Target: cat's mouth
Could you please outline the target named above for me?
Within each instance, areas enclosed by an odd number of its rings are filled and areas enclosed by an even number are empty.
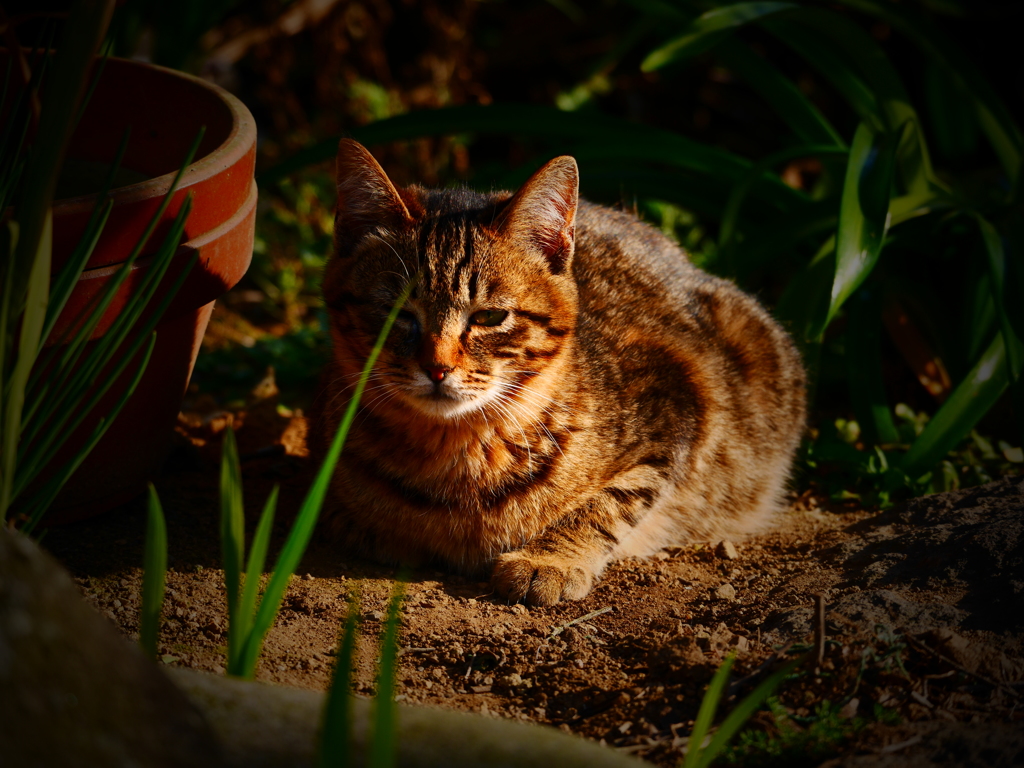
[[[486,398],[481,399],[478,395],[464,393],[445,382],[436,384],[428,390],[423,389],[408,393],[407,398],[408,402],[417,409],[435,418],[450,419],[478,409]]]
[[[412,397],[413,404],[420,410],[435,418],[449,419],[476,409],[479,405],[474,398],[468,398],[450,394],[440,390],[436,390],[432,392]]]

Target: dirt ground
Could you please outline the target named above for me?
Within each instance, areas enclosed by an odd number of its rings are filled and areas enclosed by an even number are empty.
[[[738,655],[729,693],[732,705],[783,658],[819,645],[823,655],[780,688],[780,700],[804,730],[826,700],[852,739],[834,745],[830,754],[907,756],[924,743],[914,724],[968,723],[975,734],[987,723],[1008,724],[1021,720],[1024,518],[1024,476],[926,504],[920,500],[882,514],[828,504],[809,491],[797,497],[771,533],[743,542],[720,543],[663,551],[655,559],[614,563],[585,600],[539,609],[507,604],[491,595],[487,582],[426,569],[412,573],[402,611],[398,700],[546,723],[627,750],[659,765],[677,764],[707,683],[728,652]],[[249,535],[273,483],[282,485],[272,558],[316,471],[305,449],[305,422],[300,413],[281,415],[272,396],[244,413],[227,413],[201,401],[181,417],[175,448],[157,485],[167,515],[170,569],[160,645],[163,663],[223,673],[227,630],[217,522],[219,437],[228,422],[236,426],[243,468]],[[293,687],[327,688],[340,629],[352,590],[360,593],[362,624],[357,693],[373,693],[375,647],[395,574],[392,569],[343,556],[316,536],[265,643],[256,678]],[[49,530],[43,543],[72,573],[86,598],[130,636],[137,634],[144,517],[140,501],[93,520]],[[764,711],[753,725],[778,736],[780,726]],[[815,636],[815,595],[825,607],[824,631]],[[819,764],[829,749],[804,756],[804,764]],[[901,719],[900,727],[875,721]]]

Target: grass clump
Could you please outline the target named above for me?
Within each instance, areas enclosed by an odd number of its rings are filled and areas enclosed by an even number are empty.
[[[722,764],[740,766],[744,768],[800,768],[814,766],[837,754],[867,726],[876,722],[895,724],[900,721],[899,714],[878,704],[874,704],[870,718],[848,714],[848,706],[824,700],[817,705],[810,716],[802,717],[793,714],[778,698],[772,697],[767,700],[767,711],[762,718],[763,730],[749,729],[739,734],[735,743],[725,748],[722,754]]]

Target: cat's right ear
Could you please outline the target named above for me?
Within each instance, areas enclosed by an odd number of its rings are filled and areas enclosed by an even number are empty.
[[[575,243],[575,219],[578,203],[578,169],[575,160],[569,156],[562,156],[549,161],[522,186],[508,202],[499,217],[499,230],[514,241],[541,252],[554,274],[560,274],[566,270],[573,256]]]
[[[410,214],[398,191],[379,164],[364,146],[351,139],[340,139],[337,159],[337,201],[335,221],[335,232],[336,252],[341,254],[360,240],[368,231],[378,228],[388,229],[397,228],[412,221]]]

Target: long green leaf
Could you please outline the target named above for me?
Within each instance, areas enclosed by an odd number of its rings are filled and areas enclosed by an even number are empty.
[[[398,314],[416,284],[414,279],[406,285],[391,310],[370,353],[324,462],[307,494],[275,565],[274,571],[264,593],[252,629],[242,648],[241,677],[253,676],[265,636],[274,622],[289,581],[304,554],[328,491],[332,476],[370,374]]]
[[[787,663],[764,680],[732,710],[716,732],[708,746],[701,751],[698,764],[699,768],[708,768],[719,754],[738,732],[741,727],[749,718],[774,692],[778,687],[799,665],[805,659],[799,658]]]
[[[725,659],[714,675],[702,699],[698,714],[689,738],[688,748],[683,764],[683,768],[696,768],[704,764],[700,757],[704,751],[703,743],[713,721],[717,709],[725,690],[732,665],[735,660],[735,654],[730,654]]]
[[[239,624],[239,636],[244,638],[249,635],[254,617],[259,588],[269,546],[279,490],[279,486],[275,484],[264,506],[250,549],[243,587],[236,617]]]
[[[838,202],[835,198],[812,202],[781,216],[772,217],[767,227],[760,228],[745,237],[744,241],[736,245],[734,260],[738,275],[742,281],[766,268],[775,268],[779,260],[796,254],[800,245],[805,243],[819,245],[826,234],[834,234],[838,221]],[[739,221],[744,225],[739,231],[745,233],[749,220],[749,214]]]
[[[662,162],[727,179],[738,179],[749,170],[751,162],[734,154],[693,141],[672,132],[599,114],[567,112],[553,108],[526,104],[466,105],[408,113],[354,128],[350,136],[367,145],[430,136],[472,132],[529,136],[570,141],[574,143],[595,142],[618,148],[620,154],[627,156],[632,149],[639,158],[657,154]],[[315,144],[260,174],[257,180],[262,184],[273,183],[308,165],[331,159],[337,152],[337,138]],[[776,187],[782,195],[793,196],[795,191],[780,183]]]
[[[87,85],[82,73],[87,72],[103,38],[114,8],[114,0],[81,0],[73,6],[57,48],[53,69],[42,97],[41,118],[35,143],[24,172],[25,186],[19,205],[19,222],[22,228],[12,272],[8,277],[14,281],[12,293],[13,310],[21,305],[47,217],[50,213],[56,182],[79,103]]]
[[[395,683],[397,668],[399,619],[405,584],[401,579],[396,582],[388,608],[381,644],[376,691],[373,709],[373,733],[370,742],[368,768],[393,768],[396,762],[397,709],[394,700]]]
[[[140,644],[144,653],[152,659],[156,659],[160,617],[164,599],[167,564],[167,536],[165,520],[159,497],[151,482],[148,487],[147,520],[144,549],[144,571],[141,600],[140,621]]]
[[[801,56],[824,76],[848,103],[862,121],[868,122],[875,130],[881,132],[886,127],[882,109],[876,94],[857,70],[850,66],[850,62],[840,54],[830,42],[814,31],[789,19],[766,19],[763,24],[766,29]]]
[[[1006,389],[1009,382],[1006,349],[1001,333],[996,336],[965,378],[959,384],[898,463],[908,476],[915,479],[933,467],[966,436]]]
[[[22,430],[22,414],[29,377],[37,356],[46,315],[49,287],[50,268],[52,253],[52,211],[47,210],[41,234],[37,241],[37,252],[33,254],[27,289],[27,295],[21,321],[16,360],[5,393],[6,397],[4,418],[2,483],[0,483],[0,520],[5,520],[9,505],[14,498],[14,488],[17,457]],[[14,266],[9,264],[4,276],[10,279]]]
[[[240,653],[246,638],[242,633],[242,623],[239,613],[239,594],[244,556],[244,506],[240,464],[233,430],[229,427],[225,430],[222,447],[220,486],[220,533],[228,615],[228,674],[236,674],[233,670],[240,661]]]
[[[776,314],[790,330],[801,349],[820,343],[821,335],[819,331],[822,317],[827,316],[830,300],[830,293],[835,274],[835,236],[826,241],[804,269],[799,272],[790,280],[776,309]]]
[[[128,258],[106,284],[97,303],[83,310],[83,314],[92,313],[79,325],[79,317],[72,322],[78,329],[57,365],[56,382],[46,400],[40,416],[36,421],[36,430],[43,424],[50,424],[53,414],[61,410],[66,414],[71,408],[60,408],[67,402],[76,403],[92,385],[101,370],[119,349],[120,345],[148,304],[163,277],[178,246],[185,223],[191,209],[191,195],[186,197],[138,289],[134,291],[118,316],[104,335],[93,347],[81,365],[76,365],[103,314],[130,273],[136,260],[147,243],[168,205],[205,132],[205,126],[197,134],[168,190]],[[150,316],[154,327],[162,311]]]
[[[1010,180],[1011,197],[1019,187],[1024,155],[1024,136],[1006,107],[977,67],[954,40],[937,28],[929,17],[906,5],[872,0],[839,0],[845,5],[881,18],[909,39],[939,68],[945,73],[965,101],[974,107],[980,126],[993,148]]]
[[[49,337],[94,250],[114,204],[108,197],[115,175],[120,167],[127,149],[130,133],[130,126],[125,131],[112,163],[101,188],[96,197],[97,203],[90,215],[82,236],[71,256],[53,281],[51,288],[51,296],[47,314],[47,322],[43,332],[44,340]],[[41,369],[47,369],[46,361],[42,361]],[[65,343],[65,339],[61,339],[56,343],[61,344]]]
[[[101,419],[88,439],[71,460],[67,462],[39,492],[36,496],[26,503],[26,508],[31,511],[29,520],[21,529],[25,535],[30,535],[63,486],[107,431],[137,387],[147,367],[156,343],[156,334],[152,333],[147,347],[133,379],[108,414]]]
[[[898,73],[876,40],[854,22],[837,13],[811,8],[805,8],[792,16],[798,26],[806,27],[813,38],[827,44],[845,64],[847,70],[859,72],[874,95],[883,125],[891,133],[909,124],[910,130],[900,134],[899,161],[900,176],[908,193],[923,193],[935,186],[942,186],[934,174],[919,118],[911,103]]]
[[[331,686],[326,700],[321,731],[321,740],[319,752],[319,768],[349,768],[352,764],[353,725],[352,680],[354,669],[354,655],[359,623],[359,594],[354,590],[350,598],[342,636],[336,657]]]
[[[1024,345],[1015,330],[1008,305],[1014,295],[1006,290],[1012,283],[1007,274],[1009,265],[1002,238],[993,225],[982,216],[976,214],[975,219],[981,232],[986,252],[992,296],[1000,326],[1006,352],[1007,373],[1022,445],[1024,445]],[[1015,297],[1018,304],[1022,298],[1018,293]]]
[[[852,296],[848,304],[848,319],[845,336],[846,342],[844,354],[851,402],[865,441],[869,444],[886,445],[899,443],[899,434],[894,422],[884,387],[881,362],[881,307],[878,289],[863,288]]]
[[[650,53],[640,65],[643,72],[652,72],[698,54],[712,47],[731,32],[748,23],[760,20],[768,16],[799,8],[797,4],[786,2],[741,2],[723,6],[706,12],[689,24],[679,34]]]
[[[61,404],[66,398],[75,407],[58,409],[52,404],[39,415],[35,415],[30,433],[35,436],[43,423],[49,427],[24,456],[19,456],[20,464],[15,493],[20,493],[31,479],[89,415],[142,347],[185,280],[198,255],[193,253],[189,261],[146,321],[139,326],[133,339],[122,348],[121,343],[135,324],[143,310],[149,303],[169,265],[189,211],[192,199],[187,198],[169,232],[163,247],[167,251],[157,254],[151,266],[151,272],[126,306],[122,314],[72,378],[75,389],[50,397]],[[112,358],[115,350],[118,354],[110,369],[102,369],[97,360],[105,362]],[[104,375],[95,381],[101,370]]]
[[[750,179],[752,194],[773,207],[786,211],[807,202],[807,195],[786,185],[778,176],[764,169],[753,175],[753,165],[748,165],[742,174],[718,177],[711,167],[696,167],[681,156],[665,155],[659,145],[624,146],[599,142],[589,142],[572,147],[572,153],[582,166],[587,169],[587,182],[602,171],[623,174],[631,170],[636,173],[638,163],[649,163],[669,167],[668,178],[676,180],[680,184],[713,191],[714,186],[729,179],[743,180]]]
[[[655,21],[647,16],[637,20],[616,40],[614,45],[591,69],[587,77],[572,88],[558,94],[555,98],[555,104],[561,109],[567,111],[576,110],[592,102],[595,96],[610,90],[609,75],[632,48],[644,37],[648,34],[655,25]]]
[[[16,248],[19,230],[17,222],[9,220],[0,225],[0,277],[2,281],[0,288],[0,394],[7,390],[9,361],[8,357],[13,354],[13,345],[9,339],[8,328],[13,325],[14,319],[10,317],[10,310],[12,287],[13,281],[9,278],[13,255]],[[4,446],[6,439],[6,407],[0,402],[0,446]],[[7,468],[0,459],[0,484],[7,485],[10,481],[7,473]],[[0,513],[0,523],[4,522],[4,516]]]
[[[719,250],[727,261],[731,260],[731,253],[738,226],[740,210],[754,183],[767,171],[775,166],[798,158],[821,155],[847,155],[847,149],[832,145],[810,145],[788,148],[772,154],[757,162],[743,179],[735,185],[723,212],[719,232]]]
[[[764,100],[793,131],[804,144],[815,145],[831,145],[843,149],[847,149],[847,144],[829,121],[792,81],[781,74],[778,69],[756,54],[747,46],[736,40],[727,39],[718,46],[717,53],[723,63],[762,95]]]
[[[814,329],[814,335],[819,338],[845,301],[870,273],[879,257],[889,223],[889,203],[891,194],[893,163],[898,140],[890,133],[877,134],[865,123],[861,123],[856,132],[849,156],[841,204],[836,253],[836,270],[828,313],[823,322]]]

